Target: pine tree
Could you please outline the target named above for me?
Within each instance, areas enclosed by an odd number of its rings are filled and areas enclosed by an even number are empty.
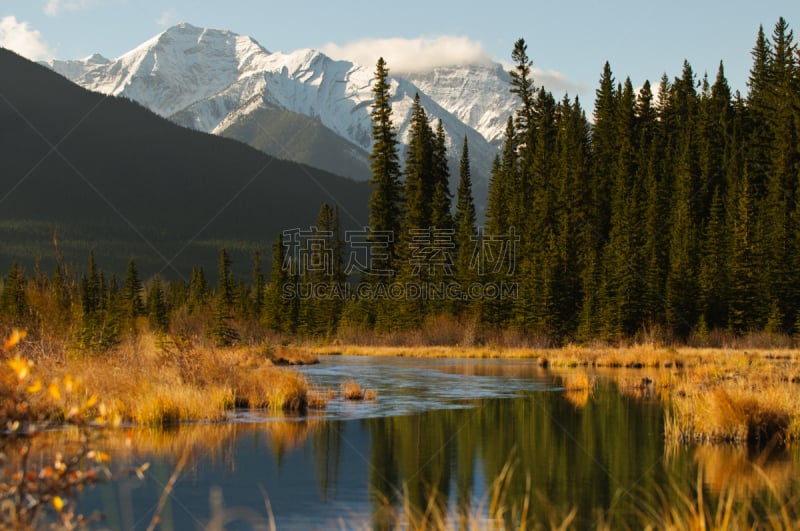
[[[142,284],[139,278],[135,260],[134,258],[130,258],[126,273],[123,291],[123,297],[125,308],[125,318],[129,327],[133,330],[135,325],[135,321],[137,317],[144,314],[144,307],[141,296],[142,290]]]
[[[371,113],[373,146],[370,156],[372,176],[370,182],[374,188],[370,200],[370,225],[372,238],[379,241],[383,237],[375,233],[388,233],[393,238],[389,241],[388,258],[384,260],[377,258],[372,263],[377,269],[392,270],[395,256],[395,244],[401,232],[401,193],[398,142],[395,129],[392,123],[392,111],[390,103],[390,94],[389,71],[383,58],[378,58],[373,89],[374,100]]]
[[[100,298],[101,294],[100,280],[95,261],[93,251],[90,251],[88,273],[82,275],[80,282],[80,294],[81,312],[80,327],[78,335],[78,342],[80,347],[86,349],[92,349],[97,347],[97,339],[101,334],[101,327],[102,323],[100,314],[101,304]]]
[[[757,268],[761,258],[761,247],[757,236],[755,208],[747,169],[745,168],[741,181],[732,194],[732,218],[729,224],[731,233],[730,297],[729,302],[729,327],[735,332],[745,332],[757,329],[765,324],[765,309],[761,298],[759,273]]]
[[[232,319],[232,314],[222,293],[218,292],[214,300],[213,317],[213,322],[209,332],[211,337],[217,346],[222,347],[231,346],[241,338],[238,332],[231,323]]]
[[[584,249],[587,239],[586,231],[592,230],[587,221],[589,203],[588,168],[590,158],[589,125],[577,97],[572,103],[566,95],[558,106],[553,176],[552,181],[554,199],[552,204],[554,265],[552,276],[552,333],[559,338],[575,335],[582,297],[580,275],[584,266]]]
[[[161,334],[167,332],[169,324],[168,311],[165,294],[160,277],[157,276],[153,278],[147,297],[147,315],[151,328]]]
[[[459,250],[464,249],[471,248],[473,239],[476,233],[476,223],[477,219],[472,190],[472,184],[469,149],[467,137],[465,135],[463,143],[462,152],[460,162],[459,183],[457,191],[457,197],[456,208],[454,216],[454,222],[457,232],[458,238]],[[460,258],[459,263],[463,263]],[[461,254],[465,255],[468,253],[460,253]]]
[[[521,331],[534,331],[551,336],[561,325],[555,321],[555,285],[557,257],[555,218],[556,194],[560,186],[555,181],[555,145],[557,134],[556,118],[559,113],[553,96],[543,88],[538,91],[534,104],[537,130],[533,145],[520,147],[520,158],[529,163],[528,172],[520,176],[528,181],[522,185],[526,199],[525,212],[520,228],[522,253],[520,268],[520,286],[521,296],[516,300],[514,322]]]
[[[399,243],[403,226],[402,195],[397,135],[391,119],[389,72],[383,57],[377,61],[373,90],[374,100],[371,113],[373,146],[370,156],[372,174],[370,183],[373,187],[369,208],[370,232],[367,238],[381,248],[379,253],[373,253],[370,263],[372,270],[365,278],[374,287],[371,300],[360,301],[360,305],[366,313],[368,321],[380,329],[388,329],[394,325],[392,304],[385,300],[375,298],[374,292],[386,287],[392,280],[391,276],[396,274],[401,261]]]
[[[203,267],[192,267],[192,269],[189,287],[188,303],[187,304],[189,312],[193,313],[196,309],[201,308],[206,305],[210,297],[211,289],[205,278]]]
[[[232,324],[236,299],[236,286],[231,269],[232,261],[225,248],[221,248],[218,265],[218,285],[214,301],[213,323],[209,333],[218,346],[230,346],[239,339],[239,334]]]
[[[519,190],[518,166],[516,140],[516,131],[513,120],[510,116],[506,126],[502,155],[502,158],[496,158],[494,162],[488,190],[486,231],[492,235],[501,235],[508,234],[510,227],[518,227],[522,209],[522,201]]]
[[[262,315],[264,304],[265,278],[262,270],[260,253],[256,250],[253,254],[252,261],[252,275],[253,283],[251,299],[252,316],[258,318]]]
[[[470,267],[477,233],[476,225],[477,219],[472,190],[472,184],[468,141],[466,135],[463,142],[462,153],[460,161],[459,182],[456,199],[456,207],[453,219],[455,227],[456,261],[455,268],[457,279],[463,289],[468,289],[469,284],[476,279]]]
[[[725,328],[728,320],[727,315],[728,288],[729,284],[727,259],[728,255],[728,245],[724,223],[725,217],[723,201],[718,187],[714,190],[709,219],[704,230],[698,282],[700,297],[698,302],[699,308],[699,316],[709,330]]]
[[[760,211],[764,216],[765,271],[767,294],[773,309],[768,327],[773,331],[787,331],[793,323],[798,306],[796,299],[800,294],[794,289],[796,273],[792,268],[797,252],[794,237],[795,231],[793,214],[800,155],[798,151],[798,134],[796,118],[797,64],[797,48],[793,41],[793,34],[782,16],[776,24],[773,34],[773,50],[771,55],[769,84],[767,88],[769,114],[765,115],[770,131],[771,143],[770,147],[765,202]]]
[[[343,270],[343,245],[341,240],[338,208],[333,208],[324,202],[320,209],[316,225],[320,233],[320,247],[311,251],[307,261],[315,266],[310,270],[303,271],[301,284],[312,288],[309,297],[300,300],[299,310],[300,332],[310,336],[330,337],[335,333],[341,317],[346,279]]]
[[[0,297],[0,314],[8,324],[18,327],[22,327],[26,324],[28,309],[28,304],[26,294],[26,287],[27,281],[23,268],[16,263],[18,262],[13,262],[5,279],[3,286],[2,294]]]
[[[600,86],[596,92],[594,115],[594,124],[592,130],[592,145],[593,169],[592,182],[593,186],[592,195],[592,201],[595,206],[594,221],[601,239],[605,240],[610,222],[610,198],[613,185],[612,178],[617,157],[616,134],[616,126],[617,92],[614,86],[614,79],[611,69],[610,64],[606,61],[600,81]]]
[[[96,265],[93,251],[90,251],[88,271],[82,277],[80,283],[80,301],[81,305],[80,324],[77,336],[78,344],[81,348],[88,350],[106,350],[117,344],[120,338],[120,329],[118,317],[109,304],[109,291],[105,282],[103,273]]]
[[[275,331],[290,334],[294,333],[298,330],[299,306],[297,287],[297,279],[294,273],[297,264],[292,264],[283,241],[283,237],[280,233],[272,247],[272,258],[269,282],[265,290],[264,313],[264,320],[268,327]]]
[[[50,286],[50,296],[53,300],[56,310],[55,322],[51,323],[56,330],[65,330],[68,325],[70,308],[72,303],[72,295],[69,284],[64,277],[63,269],[59,264],[55,267]]]
[[[610,228],[609,239],[603,250],[603,269],[601,289],[601,302],[599,310],[606,336],[610,338],[630,337],[636,332],[642,321],[642,298],[643,294],[641,261],[638,254],[643,244],[643,236],[640,230],[642,186],[638,180],[636,134],[636,102],[630,79],[626,79],[624,87],[620,90],[615,115],[615,132],[618,153],[614,167],[614,182],[612,190]]]
[[[231,269],[232,260],[224,247],[220,249],[218,264],[218,281],[217,294],[224,306],[230,311],[234,310],[235,298],[235,283]]]
[[[771,45],[763,30],[763,26],[759,26],[756,43],[751,53],[753,63],[748,81],[747,110],[747,154],[749,178],[754,197],[758,198],[763,195],[767,174],[769,170],[770,152],[773,138],[769,120],[771,113],[770,88],[772,84]]]
[[[412,113],[409,128],[409,138],[406,156],[404,194],[405,201],[403,231],[401,241],[409,238],[409,231],[422,229],[426,229],[431,226],[431,206],[430,201],[434,191],[433,158],[433,132],[428,121],[427,115],[420,104],[419,94],[416,94],[412,106]]]
[[[669,244],[669,267],[666,280],[665,295],[666,322],[671,331],[679,337],[686,338],[691,330],[696,318],[696,304],[698,293],[696,280],[697,268],[697,253],[694,217],[692,207],[693,200],[690,164],[690,149],[688,137],[685,141],[675,176],[676,181],[671,212],[671,228]]]
[[[591,133],[592,151],[591,178],[591,209],[588,213],[587,224],[591,229],[586,231],[587,240],[583,253],[584,265],[581,276],[583,300],[579,321],[578,335],[584,339],[596,338],[601,323],[598,317],[601,281],[602,247],[608,237],[610,221],[610,202],[615,162],[617,157],[615,129],[616,93],[610,64],[606,61],[600,80],[600,86],[596,91],[595,106],[593,114],[594,122]]]
[[[516,132],[518,136],[514,142],[523,149],[526,147],[531,148],[535,138],[536,119],[534,105],[536,92],[532,75],[532,62],[527,54],[527,45],[521,37],[515,43],[512,53],[512,60],[515,66],[509,73],[511,80],[511,93],[517,95],[520,101],[520,106],[517,110],[516,117]]]
[[[450,174],[448,161],[447,142],[446,134],[441,120],[439,120],[433,137],[432,148],[432,186],[430,214],[430,226],[440,230],[451,230],[454,226],[451,211],[451,203],[452,195],[449,188]]]

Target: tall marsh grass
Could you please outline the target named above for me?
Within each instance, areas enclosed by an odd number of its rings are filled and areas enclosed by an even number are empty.
[[[42,370],[52,379],[69,373],[84,382],[85,387],[104,397],[110,408],[127,421],[143,425],[167,425],[187,421],[219,421],[225,418],[228,411],[235,407],[268,408],[274,410],[302,410],[307,406],[309,387],[304,377],[291,369],[278,368],[255,347],[235,347],[223,349],[186,345],[177,348],[161,341],[155,335],[143,334],[110,353],[89,357],[68,357],[64,363],[42,363]]]

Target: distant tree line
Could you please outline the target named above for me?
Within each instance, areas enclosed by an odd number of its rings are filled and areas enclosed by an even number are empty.
[[[193,269],[190,281],[140,280],[133,258],[123,280],[103,274],[90,254],[87,271],[78,277],[60,263],[51,276],[36,271],[30,279],[16,263],[5,277],[0,294],[0,317],[5,325],[34,328],[42,322],[73,337],[79,347],[102,350],[143,329],[207,337],[222,346],[270,330],[283,334],[331,338],[344,326],[379,333],[413,329],[432,316],[470,317],[489,327],[564,341],[625,340],[652,329],[677,339],[721,329],[736,335],[758,330],[782,334],[800,334],[800,54],[786,20],[780,18],[769,37],[759,28],[746,97],[731,91],[721,62],[714,78],[698,77],[686,61],[680,76],[635,88],[629,79],[617,82],[608,63],[603,68],[590,122],[577,97],[557,100],[544,88],[535,85],[524,39],[517,40],[512,53],[511,89],[520,102],[514,116],[508,119],[504,144],[493,164],[484,227],[477,227],[467,140],[463,138],[459,184],[454,198],[449,188],[448,141],[441,122],[433,123],[415,97],[404,165],[400,162],[398,133],[393,125],[388,65],[379,59],[373,86],[370,227],[341,234],[338,207],[323,204],[315,227],[282,232],[274,242],[269,277],[263,274],[260,254],[254,254],[252,279],[234,279],[227,251],[221,249],[215,289],[210,286],[201,267]]]

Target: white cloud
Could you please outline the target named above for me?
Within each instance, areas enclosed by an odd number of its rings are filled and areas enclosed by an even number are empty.
[[[576,81],[570,78],[565,74],[556,70],[539,68],[534,64],[531,69],[531,74],[536,88],[543,87],[548,91],[554,94],[557,99],[567,93],[572,100],[575,96],[580,96],[582,105],[586,103],[585,96],[589,95],[592,91],[591,87],[584,83]],[[501,62],[504,69],[508,72],[514,69],[514,65],[506,61]]]
[[[534,82],[537,87],[543,86],[548,91],[556,95],[567,93],[572,97],[577,95],[581,96],[589,91],[589,87],[586,84],[574,81],[561,72],[554,70],[543,70],[534,66],[531,71]]]
[[[366,67],[372,67],[380,56],[385,59],[391,72],[398,73],[427,71],[439,66],[478,64],[486,65],[496,63],[480,42],[461,36],[444,35],[435,37],[421,37],[413,39],[394,38],[390,39],[367,39],[342,45],[330,43],[323,46],[320,51],[333,58],[353,61]],[[534,66],[532,73],[536,86],[542,86],[555,94],[567,92],[571,95],[585,94],[589,89],[586,85],[570,79],[563,73],[553,70],[544,70]],[[504,68],[508,70],[513,67],[506,62],[502,62]]]
[[[159,17],[156,21],[157,24],[164,27],[173,25],[178,19],[178,14],[173,8],[169,8],[163,11]]]
[[[56,16],[63,11],[73,11],[85,9],[89,6],[91,0],[47,0],[43,9],[44,13],[49,16]]]
[[[27,22],[23,21],[17,21],[16,17],[12,15],[3,17],[0,21],[0,46],[4,47],[32,60],[42,60],[52,58],[53,54],[49,47],[44,40],[40,32],[31,28]]]
[[[435,37],[421,37],[413,39],[394,38],[386,39],[368,39],[341,45],[330,43],[323,46],[320,51],[333,58],[350,60],[367,67],[374,66],[379,57],[383,57],[391,71],[396,72],[423,71],[430,70],[438,66],[472,64],[488,64],[492,62],[490,55],[484,50],[482,44],[461,36],[444,35]]]

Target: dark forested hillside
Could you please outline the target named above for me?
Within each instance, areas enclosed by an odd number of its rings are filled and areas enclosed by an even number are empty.
[[[106,270],[123,273],[129,257],[136,256],[142,274],[188,275],[192,265],[204,264],[213,271],[221,245],[244,258],[236,263],[248,265],[253,249],[267,250],[278,231],[295,227],[307,227],[315,220],[321,202],[340,203],[343,226],[361,226],[367,222],[368,186],[309,167],[274,159],[238,142],[189,131],[160,118],[135,103],[86,91],[47,69],[31,62],[0,48],[0,268],[6,270],[13,259],[31,266],[39,256],[45,270],[53,270],[53,230],[57,229],[60,248],[69,262],[84,264],[90,247]]]

